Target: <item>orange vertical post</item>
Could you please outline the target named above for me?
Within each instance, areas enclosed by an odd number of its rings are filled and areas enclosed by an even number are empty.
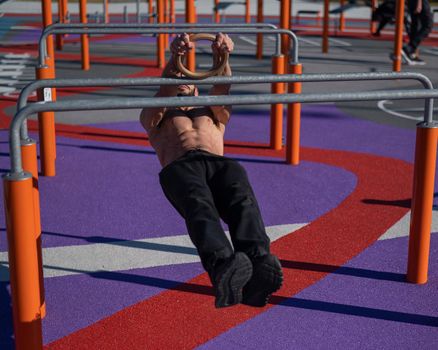
[[[430,245],[430,240],[432,216],[432,210],[434,191],[434,185],[437,149],[438,125],[417,124],[416,144],[415,157],[413,190],[411,214],[409,244],[408,257],[407,280],[413,283],[422,284],[427,282]]]
[[[170,19],[171,23],[176,23],[175,8],[175,0],[170,0]]]
[[[62,0],[58,0],[58,17],[59,23],[65,23],[64,12],[64,1]],[[56,46],[57,50],[62,50],[63,46],[63,35],[61,34],[56,34]]]
[[[286,164],[298,165],[300,158],[300,135],[301,113],[301,103],[292,103],[287,105],[287,121],[286,144]],[[288,93],[298,94],[302,92],[302,82],[294,82],[292,83],[288,83]],[[298,63],[294,64],[291,64],[289,70],[289,74],[302,74],[302,64]]]
[[[256,57],[258,59],[262,59],[263,55],[263,35],[261,34],[257,34],[257,38]],[[258,0],[257,7],[257,22],[259,23],[263,23],[264,19],[263,8],[263,0]]]
[[[44,318],[46,314],[46,310],[44,286],[43,268],[42,261],[42,247],[41,232],[40,209],[39,197],[38,178],[37,150],[35,141],[31,139],[26,140],[21,142],[21,149],[23,169],[32,175],[33,194],[35,229],[35,236],[37,247],[38,266],[39,276],[40,296],[41,314],[41,318]]]
[[[341,10],[339,20],[339,30],[342,31],[345,29],[345,19],[344,12],[345,11]],[[342,10],[345,3],[345,0],[340,0],[340,6]]]
[[[194,0],[186,0],[185,4],[186,12],[186,22],[189,23],[196,23],[196,11],[195,7]],[[195,71],[196,64],[195,53],[195,48],[192,49],[187,55],[187,68],[191,71]]]
[[[104,23],[109,23],[109,0],[104,0]]]
[[[81,49],[82,69],[85,70],[89,70],[90,68],[89,48],[89,44],[88,35],[86,34],[81,34]],[[87,0],[80,0],[79,8],[80,16],[80,22],[84,24],[88,23],[87,22]]]
[[[153,11],[154,13],[153,0],[148,0],[148,10],[149,18],[148,20],[149,24],[153,24],[154,22],[154,20],[152,16]]]
[[[169,8],[168,4],[169,5],[168,1],[170,0],[164,0],[163,5],[164,19],[164,23],[170,23]],[[164,34],[164,46],[166,49],[169,45],[169,34]]]
[[[400,72],[402,64],[401,52],[403,43],[403,36],[404,14],[405,0],[398,0],[396,3],[396,21],[394,41],[393,64],[393,72]]]
[[[251,23],[251,19],[250,6],[250,0],[246,0],[245,9],[245,22],[247,23]]]
[[[24,173],[20,176],[9,174],[3,177],[4,189],[4,202],[7,234],[8,240],[8,254],[11,290],[15,343],[15,350],[43,350],[42,335],[40,291],[38,266],[37,247],[35,237],[35,225],[32,174]]]
[[[322,48],[322,52],[324,53],[328,53],[329,47],[329,40],[328,42],[329,34],[329,19],[330,21],[329,14],[329,0],[324,0],[324,7],[323,14],[324,12],[323,19],[323,27]]]
[[[157,64],[158,68],[164,68],[165,62],[165,42],[164,35],[160,33],[157,37]],[[159,24],[164,23],[164,5],[163,0],[157,0],[157,19]]]
[[[291,4],[291,0],[281,0],[280,7],[280,28],[283,29],[290,29],[290,16]],[[290,39],[288,35],[282,34],[281,38],[282,42],[281,44],[282,48],[282,53],[283,55],[287,55],[289,51],[290,43]]]
[[[52,24],[52,0],[42,0],[42,8],[43,22],[43,26],[44,28]],[[51,35],[47,37],[46,45],[47,49],[47,53],[49,57],[50,60],[54,60],[54,47],[53,38]]]
[[[220,0],[219,2],[219,0],[215,0],[214,3],[214,19],[215,23],[220,23],[220,16],[218,8]]]
[[[272,104],[271,109],[270,144],[270,148],[277,150],[281,150],[282,146],[283,116],[283,104]],[[272,74],[284,74],[284,67],[285,55],[281,55],[277,56],[272,56]],[[284,83],[272,83],[271,88],[271,92],[275,94],[283,94],[285,90],[284,89]]]
[[[56,145],[55,122],[55,117],[54,112],[50,111],[51,112],[42,112],[38,113],[39,134],[40,150],[41,173],[45,176],[55,176]],[[37,79],[53,79],[53,70],[46,66],[37,67],[36,74]],[[41,101],[48,100],[46,101],[53,100],[52,94],[52,89],[48,88],[38,90],[38,99]]]
[[[371,18],[374,13],[377,7],[377,0],[371,0]],[[371,20],[370,21],[370,32],[371,34],[375,32],[376,30],[376,23]]]

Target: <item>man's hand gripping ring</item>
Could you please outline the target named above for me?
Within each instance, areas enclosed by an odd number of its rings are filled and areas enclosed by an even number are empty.
[[[204,79],[213,76],[221,74],[225,68],[228,61],[229,56],[229,52],[222,52],[217,63],[213,65],[211,69],[205,72],[193,72],[189,70],[183,65],[182,60],[182,56],[177,56],[176,63],[178,70],[186,76],[186,77],[194,79]],[[209,40],[213,42],[216,40],[216,36],[211,34],[205,33],[199,33],[195,34],[191,34],[189,37],[190,41],[194,42],[200,40]]]

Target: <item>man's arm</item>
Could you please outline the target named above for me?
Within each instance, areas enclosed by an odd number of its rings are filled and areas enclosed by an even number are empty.
[[[181,34],[174,39],[170,46],[171,56],[165,67],[161,76],[169,78],[176,78],[181,76],[176,65],[176,60],[177,56],[184,56],[187,52],[193,48],[193,44],[189,40],[189,36],[186,34]],[[148,131],[157,126],[163,118],[166,108],[160,107],[156,108],[143,108],[140,115],[140,122],[147,132]],[[169,86],[162,85],[154,96],[155,97],[169,97],[177,95],[177,87],[173,85],[167,85]]]
[[[215,65],[223,52],[231,53],[234,47],[233,41],[226,34],[218,33],[216,39],[212,45],[213,58]],[[210,108],[212,111],[216,120],[225,125],[228,123],[231,113],[231,106],[211,106]],[[209,95],[228,95],[230,90],[231,86],[230,84],[217,84],[212,87],[209,92]],[[224,70],[221,75],[224,76],[232,76],[231,68],[228,62],[225,66]]]

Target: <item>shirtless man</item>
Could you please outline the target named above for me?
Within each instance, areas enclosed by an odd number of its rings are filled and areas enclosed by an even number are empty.
[[[283,276],[280,263],[276,257],[270,253],[270,242],[265,230],[258,205],[244,169],[238,162],[224,156],[224,131],[230,117],[231,106],[216,106],[212,107],[147,108],[141,110],[140,121],[147,132],[151,143],[163,168],[159,174],[161,186],[167,198],[185,220],[189,235],[199,254],[203,266],[208,273],[215,291],[215,307],[220,308],[241,303],[253,306],[265,306],[270,295],[281,287]],[[175,62],[177,56],[183,56],[194,47],[186,33],[175,38],[170,47],[171,57],[163,72],[163,77],[181,77],[181,73],[177,70]],[[177,86],[161,86],[155,97],[176,96],[198,96],[198,88],[194,85],[179,85]],[[219,33],[212,45],[213,60],[217,60],[223,51],[232,52],[234,43],[227,35]],[[229,95],[230,85],[214,85],[210,91],[211,95]],[[221,225],[220,218],[229,226],[232,244],[228,240]],[[227,63],[223,75],[231,75],[230,67]]]

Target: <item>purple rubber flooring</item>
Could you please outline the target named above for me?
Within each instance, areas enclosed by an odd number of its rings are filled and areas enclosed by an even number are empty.
[[[406,260],[407,238],[399,238],[376,243],[336,272],[281,304],[204,344],[200,348],[211,349],[270,348],[281,349],[331,348],[410,349],[415,343],[423,349],[432,349],[438,338],[438,311],[436,307],[438,279],[438,241],[432,240],[430,279],[428,285],[418,286],[402,283]],[[54,178],[40,178],[40,185],[44,247],[75,245],[185,234],[185,225],[162,196],[157,177],[159,165],[152,150],[133,146],[58,137],[58,175]],[[123,271],[95,273],[51,278],[46,281],[48,315],[44,322],[44,341],[48,343],[89,325],[103,318],[195,276],[203,271],[199,263]],[[313,162],[304,162],[294,169],[273,158],[240,155],[234,157],[240,160],[247,170],[260,203],[266,225],[309,222],[337,206],[356,187],[356,177],[345,170]],[[351,118],[332,105],[304,107],[302,130],[302,144],[307,147],[337,149],[368,153],[412,161],[414,132]],[[264,112],[257,115],[253,112],[236,114],[225,133],[228,140],[267,142],[265,132],[269,120]],[[95,125],[101,128],[140,131],[138,124],[134,122]],[[6,133],[2,131],[1,168],[8,169]],[[8,327],[2,337],[4,344],[8,344]],[[2,295],[7,296],[6,284],[2,283]],[[11,314],[2,312],[2,319],[7,321]],[[6,250],[5,240],[1,239],[1,251]],[[7,300],[3,299],[2,305],[7,307]]]
[[[376,242],[347,263],[323,279],[281,303],[199,346],[206,349],[437,349],[438,339],[438,236],[432,234],[429,280],[424,286],[404,283],[407,255],[407,237]],[[186,231],[184,223],[166,201],[160,189],[157,174],[161,168],[152,149],[115,143],[57,137],[57,177],[40,179],[41,209],[44,247],[76,246],[97,243],[115,244],[129,240],[184,235]],[[202,273],[203,269],[198,262],[109,272],[84,273],[45,279],[47,315],[43,322],[44,344],[52,342],[91,325],[117,312],[169,289]],[[289,167],[277,158],[229,154],[246,168],[261,208],[266,226],[311,222],[340,205],[358,186],[356,175],[344,169],[306,160],[297,167]],[[303,105],[302,132],[302,146],[318,149],[342,150],[398,159],[413,163],[415,132],[353,118],[332,105]],[[239,111],[233,117],[226,132],[226,141],[268,142],[269,119],[267,112]],[[2,281],[0,287],[0,349],[13,349],[9,283]],[[0,172],[5,173],[9,167],[7,132],[3,129],[0,133]],[[142,131],[137,121],[93,125],[113,130]],[[3,209],[0,214],[0,252],[7,250]],[[36,39],[37,30],[24,34],[16,33],[12,39],[21,42]],[[123,38],[123,42],[132,44],[153,38]],[[325,271],[328,266],[315,264],[307,270]],[[0,271],[8,269],[0,264]]]

